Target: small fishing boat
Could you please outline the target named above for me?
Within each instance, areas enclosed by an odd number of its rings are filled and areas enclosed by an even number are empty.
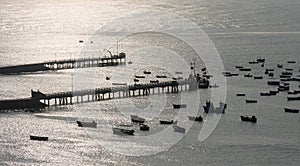
[[[249,117],[247,116],[239,116],[241,117],[241,121],[243,121],[255,123],[257,122],[257,118],[254,116]]]
[[[212,85],[209,85],[210,88],[216,88],[220,87],[216,84]]]
[[[293,69],[291,68],[285,68],[286,71],[293,71]]]
[[[110,80],[110,77],[106,77],[106,80]]]
[[[251,71],[251,68],[240,68],[239,71]]]
[[[251,71],[251,68],[239,68],[239,71]]]
[[[278,77],[283,78],[291,78],[291,75],[281,75]]]
[[[185,129],[185,128],[175,125],[174,124],[173,128],[175,132],[183,133],[184,134],[186,130]]]
[[[280,81],[278,80],[271,80],[267,81],[268,86],[269,85],[273,85],[278,86],[280,85]]]
[[[78,125],[78,127],[84,127],[97,128],[97,123],[94,121],[90,122],[86,122],[76,121]]]
[[[292,60],[288,60],[287,63],[296,63],[296,61]]]
[[[135,78],[145,78],[145,76],[143,76],[135,75]]]
[[[265,58],[257,58],[257,60],[256,61],[260,63],[264,63],[265,62]]]
[[[48,141],[48,137],[40,136],[38,136],[30,135],[30,140],[44,141]]]
[[[196,121],[201,122],[203,121],[203,118],[200,114],[198,117],[190,116],[188,116],[188,119],[192,121]]]
[[[128,64],[132,64],[134,62],[130,61],[129,60]]]
[[[83,40],[79,40],[79,43],[83,43],[84,41]]]
[[[258,64],[260,62],[254,61],[250,61],[249,64]]]
[[[239,76],[239,74],[237,73],[231,73],[231,76]]]
[[[125,135],[134,135],[134,131],[135,132],[133,129],[129,129],[118,127],[113,127],[113,132],[114,134]]]
[[[159,81],[157,80],[150,80],[150,83],[159,83]]]
[[[300,96],[288,96],[287,99],[289,101],[300,100]]]
[[[294,109],[288,108],[284,108],[285,112],[290,113],[299,113],[299,109]]]
[[[156,75],[156,78],[167,78],[167,76],[165,75]]]
[[[284,66],[281,64],[277,64],[278,69],[279,68],[282,68]]]
[[[177,121],[169,120],[159,120],[160,124],[177,124]]]
[[[239,69],[243,68],[243,66],[235,66],[235,68]]]
[[[135,77],[134,82],[139,82],[139,79],[136,79]]]
[[[145,121],[145,119],[140,117],[136,115],[131,115],[131,121],[135,123],[144,123]]]
[[[293,73],[291,72],[285,71],[287,72],[282,72],[281,75],[293,75]]]
[[[263,79],[263,77],[261,76],[254,76],[254,79]]]
[[[146,71],[146,70],[142,72],[145,74],[151,74],[151,72],[150,71]]]
[[[246,96],[246,94],[242,93],[238,93],[235,95],[240,96]]]
[[[128,84],[126,83],[112,83],[112,85],[121,86],[126,86]]]
[[[251,99],[246,99],[246,101],[245,99],[246,103],[257,103],[257,100]]]
[[[173,102],[173,108],[176,109],[182,108],[186,108],[188,106],[185,104],[174,104]]]
[[[260,96],[270,96],[273,95],[269,92],[262,92],[261,91]]]
[[[150,127],[148,125],[144,124],[139,124],[140,130],[143,131],[149,131]]]
[[[253,75],[249,73],[247,74],[245,74],[244,77],[253,77]]]

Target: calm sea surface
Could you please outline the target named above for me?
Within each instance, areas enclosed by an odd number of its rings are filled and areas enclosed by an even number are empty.
[[[127,61],[132,61],[133,65],[101,68],[89,68],[77,70],[65,70],[23,75],[0,76],[0,99],[9,99],[30,97],[30,89],[39,90],[47,93],[110,86],[112,82],[125,82],[132,83],[133,74],[141,75],[144,70],[173,77],[181,76],[186,77],[190,74],[189,64],[196,55],[195,51],[185,43],[171,36],[155,32],[157,27],[153,27],[143,21],[129,22],[121,19],[127,15],[153,10],[175,14],[196,24],[208,35],[221,57],[225,70],[240,73],[239,77],[230,77],[226,78],[227,86],[226,101],[228,108],[211,134],[205,141],[199,141],[198,137],[204,123],[193,123],[187,119],[187,115],[196,115],[198,111],[204,117],[202,106],[211,96],[211,90],[187,91],[176,94],[164,94],[80,104],[58,107],[51,107],[42,112],[30,113],[19,110],[0,113],[0,165],[298,165],[300,153],[300,115],[284,113],[284,107],[300,108],[300,101],[288,102],[286,92],[270,97],[261,97],[259,93],[277,88],[266,85],[268,77],[263,74],[266,68],[274,68],[275,78],[279,78],[279,73],[286,68],[292,68],[294,75],[300,75],[300,2],[295,0],[188,0],[183,2],[176,0],[151,1],[129,0],[107,0],[103,1],[91,0],[49,0],[41,2],[34,0],[23,1],[15,0],[1,0],[0,5],[0,67],[5,66],[73,58],[108,56],[102,45],[116,54],[116,42],[109,41],[116,31],[126,31],[128,27],[146,27],[148,32],[132,34],[118,40],[119,51],[127,52]],[[129,122],[132,113],[146,118],[151,129],[149,133],[141,132],[135,124],[136,135],[132,137],[117,136],[112,133],[111,125],[118,122]],[[178,125],[183,126],[188,130],[185,136],[180,133],[174,133],[172,127],[159,125],[158,119],[178,119]],[[235,65],[244,65],[252,68],[251,74],[264,76],[263,80],[246,79],[243,74],[235,69]],[[76,120],[90,121],[95,120],[99,124],[96,129],[77,128]],[[259,123],[253,124],[240,121],[240,115],[256,115]],[[49,136],[49,142],[38,142],[29,140],[30,134]],[[249,65],[248,62],[260,57],[266,58],[265,68],[257,65]],[[172,103],[180,101],[189,105],[186,109],[173,110]],[[245,98],[258,99],[258,104],[245,104]],[[121,25],[113,32],[109,32],[115,19]],[[204,65],[201,59],[197,59],[196,70],[199,71]],[[291,90],[299,89],[300,82],[291,82]],[[159,30],[172,29],[172,25],[160,24]],[[246,93],[247,97],[237,97],[235,93]],[[287,60],[296,60],[297,64],[287,64]],[[155,79],[155,75],[146,78],[144,82]],[[275,67],[279,63],[284,65],[283,70]],[[182,71],[183,75],[176,75],[174,71]],[[157,18],[148,16],[158,21],[161,16],[157,14]],[[174,144],[172,138],[178,139]],[[190,40],[197,40],[191,36]],[[85,43],[78,43],[81,39]],[[109,81],[104,78],[111,77]],[[101,33],[103,29],[107,33]]]

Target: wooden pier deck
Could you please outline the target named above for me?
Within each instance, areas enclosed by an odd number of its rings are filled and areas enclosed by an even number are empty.
[[[113,55],[109,57],[100,58],[88,58],[72,59],[58,60],[39,63],[21,65],[2,67],[0,67],[0,74],[4,75],[13,74],[17,74],[28,73],[45,71],[54,70],[70,69],[75,68],[99,67],[110,66],[115,66],[126,63],[126,55],[125,53],[121,53],[118,55]]]

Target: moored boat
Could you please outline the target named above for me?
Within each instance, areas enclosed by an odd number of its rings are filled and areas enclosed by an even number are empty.
[[[144,123],[145,121],[145,119],[140,117],[136,115],[131,115],[131,121],[135,123]]]
[[[251,71],[251,68],[239,68],[239,71]]]
[[[171,120],[159,120],[160,124],[177,124],[177,121]]]
[[[176,109],[182,108],[186,108],[188,106],[185,104],[174,104],[173,102],[173,108]]]
[[[150,127],[148,125],[144,124],[140,124],[139,126],[141,131],[149,131]]]
[[[76,121],[78,125],[78,127],[84,127],[97,128],[97,123],[94,121],[90,122],[86,122]]]
[[[245,74],[244,77],[253,77],[253,75],[249,73],[247,74]]]
[[[246,99],[246,101],[245,99],[246,103],[257,103],[257,100],[251,99]]]
[[[270,96],[273,95],[269,92],[262,92],[261,91],[260,96]]]
[[[292,113],[299,113],[299,109],[294,109],[288,108],[284,108],[285,112]]]
[[[134,135],[134,130],[132,129],[128,129],[117,127],[113,127],[113,132],[114,134],[125,135]]]
[[[242,93],[238,93],[235,95],[240,96],[246,96],[246,94]]]
[[[190,116],[188,116],[188,119],[192,121],[196,121],[201,122],[203,121],[203,118],[200,114],[198,117]]]
[[[167,76],[165,75],[156,75],[156,78],[167,78]]]
[[[30,135],[30,140],[44,141],[48,141],[48,137],[42,136],[38,136]]]
[[[257,79],[263,79],[263,77],[261,76],[255,76],[252,78]]]
[[[287,99],[289,101],[300,100],[300,96],[288,96]]]
[[[135,78],[145,78],[145,76],[137,75],[135,75]]]
[[[273,85],[278,86],[280,85],[280,81],[278,80],[271,80],[267,81],[268,86],[269,85]]]
[[[257,118],[254,116],[249,117],[247,116],[239,116],[241,117],[241,121],[243,121],[255,123],[257,122]]]
[[[151,72],[150,71],[146,71],[146,70],[142,72],[145,74],[151,74]]]

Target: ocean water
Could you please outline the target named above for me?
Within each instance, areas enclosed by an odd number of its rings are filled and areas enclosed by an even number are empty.
[[[258,94],[276,88],[265,84],[269,78],[264,75],[265,68],[274,68],[275,78],[279,78],[279,73],[283,70],[276,67],[278,63],[283,64],[285,68],[294,68],[293,75],[300,75],[300,19],[300,3],[296,0],[255,0],[251,1],[241,0],[190,0],[182,2],[177,0],[151,1],[120,0],[116,1],[76,0],[61,1],[49,0],[42,2],[33,0],[25,1],[0,1],[0,35],[0,66],[5,66],[81,57],[108,56],[106,49],[116,53],[116,48],[127,53],[127,61],[132,61],[133,65],[99,68],[89,68],[77,70],[65,70],[23,75],[0,76],[0,99],[8,99],[30,97],[30,89],[39,90],[46,93],[110,86],[112,82],[124,82],[133,83],[132,78],[145,70],[149,70],[156,74],[165,74],[171,77],[182,76],[186,77],[190,74],[189,63],[198,56],[195,48],[173,36],[156,31],[171,31],[175,26],[181,25],[183,29],[178,35],[187,34],[184,30],[190,25],[173,18],[184,18],[198,26],[205,32],[219,53],[225,70],[240,73],[240,76],[226,78],[226,94],[227,109],[225,115],[215,117],[217,126],[205,141],[199,141],[199,132],[204,129],[204,123],[193,123],[186,118],[198,113],[204,116],[205,122],[210,122],[207,116],[203,114],[202,106],[211,96],[213,89],[194,91],[186,91],[176,94],[164,94],[55,107],[51,107],[41,112],[30,113],[19,110],[0,113],[0,165],[179,165],[298,165],[300,152],[300,121],[299,114],[284,113],[283,107],[300,108],[300,103],[296,101],[290,102],[286,100],[287,93],[284,92],[272,97],[262,97]],[[151,128],[149,133],[138,131],[134,137],[117,136],[112,133],[111,125],[120,122],[129,123],[132,113],[146,118]],[[187,131],[185,135],[173,132],[172,127],[158,125],[158,118],[178,119],[178,125],[186,127]],[[237,72],[235,65],[244,65],[252,68],[251,74],[264,76],[264,80],[256,80],[243,77],[244,72]],[[97,121],[98,127],[94,129],[78,128],[75,120]],[[240,122],[240,114],[258,116],[258,124]],[[30,134],[50,136],[48,142],[29,141]],[[248,62],[260,57],[267,58],[264,69],[258,65],[249,65]],[[187,109],[173,110],[171,105],[175,102],[189,103]],[[198,71],[207,64],[198,57],[195,69]],[[130,23],[128,17],[148,11],[156,11],[135,18]],[[258,100],[258,104],[245,104],[245,98],[253,98]],[[299,88],[300,82],[291,82],[291,90]],[[131,30],[129,35],[121,38],[118,35]],[[235,93],[246,93],[247,97],[237,97]],[[196,35],[187,37],[192,41],[197,42]],[[297,64],[287,64],[286,60],[296,60]],[[155,79],[154,75],[149,77],[144,82]],[[176,75],[174,71],[182,71],[183,75]],[[112,77],[110,81],[105,80],[106,76]],[[213,79],[212,83],[220,83]],[[81,39],[85,43],[78,43]],[[139,29],[145,30],[139,33]]]

